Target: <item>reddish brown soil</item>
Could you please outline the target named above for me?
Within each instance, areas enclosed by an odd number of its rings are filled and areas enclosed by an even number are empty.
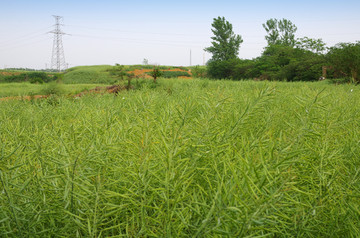
[[[131,74],[131,73],[135,75],[135,77],[148,78],[153,78],[149,75],[145,73],[147,72],[151,72],[153,70],[151,69],[136,69],[133,71],[128,72]]]
[[[0,74],[6,76],[19,75],[22,73],[18,72],[0,72]]]

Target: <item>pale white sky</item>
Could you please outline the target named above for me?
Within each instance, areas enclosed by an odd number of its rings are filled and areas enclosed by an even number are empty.
[[[145,57],[152,64],[186,66],[190,64],[190,49],[192,53],[192,65],[202,65],[204,60],[208,60],[212,56],[202,50],[210,45],[212,19],[222,15],[232,24],[235,33],[241,35],[244,41],[240,49],[239,57],[251,59],[259,56],[266,45],[265,34],[262,24],[271,18],[285,18],[291,20],[298,28],[296,37],[322,38],[328,46],[332,46],[339,42],[354,42],[360,39],[360,16],[358,12],[360,8],[360,1],[351,0],[335,1],[329,0],[311,1],[307,0],[299,1],[267,1],[263,0],[245,1],[226,0],[220,1],[191,1],[187,0],[174,2],[168,1],[124,1],[106,0],[102,1],[86,0],[65,0],[61,1],[43,0],[26,1],[22,0],[0,0],[1,11],[0,18],[0,69],[6,67],[24,67],[41,69],[50,66],[53,41],[53,35],[47,32],[53,31],[55,21],[52,15],[59,15],[64,17],[62,30],[70,35],[63,36],[63,44],[66,61],[70,67],[81,65],[118,64],[141,64]]]

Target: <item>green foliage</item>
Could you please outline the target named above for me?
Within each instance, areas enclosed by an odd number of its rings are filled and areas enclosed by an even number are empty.
[[[220,79],[224,78],[236,80],[247,79],[272,80],[285,81],[314,81],[319,79],[322,74],[322,67],[326,62],[322,55],[285,45],[271,45],[266,47],[261,57],[251,60],[242,60],[238,59],[216,62],[208,62],[208,73],[214,78]]]
[[[191,76],[188,72],[184,71],[161,71],[161,72],[160,76],[156,76],[158,77],[171,78],[175,78],[184,76],[185,77],[191,77]],[[153,77],[154,72],[152,70],[151,72],[147,72],[147,74]]]
[[[237,65],[240,60],[235,58],[234,59],[224,60],[213,61],[209,61],[207,65],[207,73],[211,78],[218,79],[231,79],[233,78],[234,66]]]
[[[297,39],[296,43],[296,47],[304,50],[313,52],[314,53],[320,54],[324,52],[326,48],[325,46],[326,44],[321,40],[323,39],[314,39],[306,37],[301,38]]]
[[[24,83],[2,83],[0,87],[0,97],[18,96],[35,95],[40,95],[45,94],[47,90],[48,84],[31,84],[28,82]],[[74,84],[70,85],[66,84],[61,84],[61,89],[63,90],[63,94],[65,95],[70,94],[74,94],[82,92],[82,91],[92,89],[101,85],[97,84]],[[50,84],[51,84],[55,82],[51,82]]]
[[[207,70],[206,66],[200,66],[199,65],[191,67],[191,72],[193,77],[196,78],[206,78],[207,76]]]
[[[42,90],[41,94],[44,95],[53,95],[60,96],[64,94],[64,90],[62,86],[62,84],[54,82],[50,82],[52,83],[47,84],[45,88]]]
[[[181,69],[182,70],[189,70],[189,68],[180,66],[174,66],[156,65],[128,65],[130,66],[125,66],[125,70],[128,71],[132,71],[136,69],[153,69],[155,67],[159,68],[161,70]]]
[[[56,79],[54,76],[51,76],[44,72],[25,72],[27,73],[16,74],[8,76],[5,76],[3,80],[5,82],[10,82],[8,83],[15,82],[27,82],[27,81],[31,83],[38,83],[42,84],[43,83],[47,83]]]
[[[240,46],[243,41],[242,36],[234,34],[232,24],[226,21],[224,17],[213,18],[212,28],[213,27],[212,31],[214,36],[210,38],[214,41],[211,42],[212,46],[205,48],[204,50],[212,54],[211,61],[219,61],[232,59],[237,58]]]
[[[162,76],[163,74],[163,73],[160,69],[159,67],[155,66],[151,72],[150,71],[150,76],[152,76],[154,80],[154,83],[156,83],[157,78]]]
[[[269,46],[270,45],[275,45],[277,44],[289,46],[294,46],[296,42],[295,37],[295,32],[297,31],[297,27],[289,20],[285,19],[280,20],[271,18],[273,19],[266,20],[268,21],[263,25],[263,26],[266,31],[268,35],[264,37],[267,41]]]
[[[0,237],[358,237],[360,222],[359,210],[360,184],[359,109],[360,89],[351,85],[329,85],[324,82],[304,83],[229,81],[159,79],[156,85],[149,79],[140,90],[123,91],[120,96],[106,95],[86,96],[76,100],[61,98],[29,101],[9,101],[0,104]],[[27,84],[34,87],[45,86]]]
[[[300,81],[311,81],[318,80],[322,73],[322,67],[324,63],[324,58],[320,55],[314,53],[289,46],[281,45],[269,45],[264,51],[262,56],[258,62],[257,66],[255,66],[259,68],[259,73],[258,77],[261,78],[271,80]]]
[[[356,43],[340,43],[330,48],[327,57],[337,77],[342,77],[350,79],[354,82],[359,83],[360,81],[360,43],[359,41]]]
[[[81,66],[75,67],[68,69],[66,73],[64,75],[62,82],[66,84],[96,84],[100,83],[109,84],[113,84],[115,83],[119,80],[115,78],[108,72],[113,68],[113,66],[107,65],[100,65],[98,66]]]
[[[120,79],[121,80],[122,80],[126,77],[129,77],[128,73],[125,70],[125,66],[117,64],[115,66],[109,69],[108,70],[109,74],[112,76],[114,76]]]

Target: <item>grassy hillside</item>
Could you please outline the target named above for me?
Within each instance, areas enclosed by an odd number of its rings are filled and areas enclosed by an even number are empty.
[[[358,109],[360,89],[351,85],[329,86],[325,82],[308,83],[190,80],[160,80],[158,84],[144,83],[140,89],[121,92],[119,96],[109,95],[89,95],[76,100],[59,98],[56,104],[43,99],[35,102],[15,101],[0,103],[0,237],[267,237],[356,237],[360,232],[360,172],[360,113]]]
[[[81,66],[75,67],[68,69],[66,73],[64,75],[63,82],[66,84],[74,84],[83,83],[98,84],[96,83],[112,84],[116,82],[117,80],[109,74],[108,70],[113,66],[107,65],[99,65],[97,66]]]
[[[105,65],[100,65],[98,66],[81,66],[75,67],[68,69],[64,76],[63,82],[67,84],[86,83],[97,83],[112,84],[117,83],[119,79],[115,76],[111,75],[110,70],[115,66]],[[165,66],[158,66],[160,69],[165,71],[165,76],[172,73],[176,76],[182,76],[187,75],[188,68],[183,67]],[[136,70],[150,70],[155,67],[152,65],[124,65],[124,71],[129,72]],[[169,72],[166,70],[173,70],[178,69],[185,71],[187,71],[182,74],[175,75],[175,72]],[[143,72],[144,76],[147,72]]]

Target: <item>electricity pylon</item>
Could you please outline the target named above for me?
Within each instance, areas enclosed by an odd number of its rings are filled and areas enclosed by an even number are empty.
[[[54,34],[53,46],[51,64],[51,69],[55,69],[59,72],[60,72],[64,69],[66,69],[66,66],[64,52],[62,41],[62,35],[64,35],[67,33],[62,32],[60,28],[61,24],[60,25],[60,20],[64,17],[52,15],[56,19],[55,28],[53,31],[49,32]]]

